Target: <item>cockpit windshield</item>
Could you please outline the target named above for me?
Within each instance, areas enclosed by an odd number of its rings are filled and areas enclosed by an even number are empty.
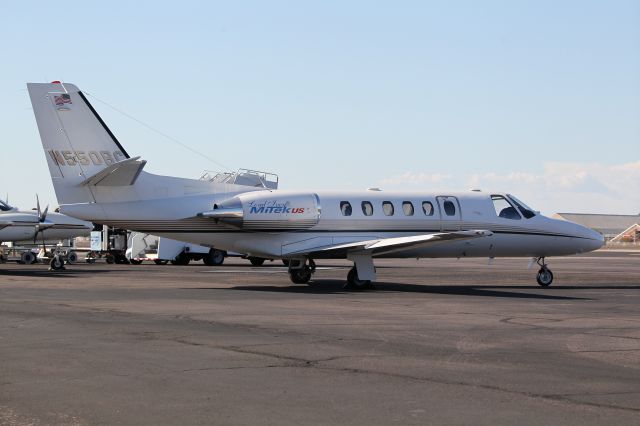
[[[2,201],[0,201],[0,211],[9,211],[13,209],[11,206],[6,203]]]
[[[534,217],[536,214],[534,210],[529,207],[523,202],[514,196],[510,194],[507,194],[508,198],[518,207],[518,209],[524,217],[528,219]]]

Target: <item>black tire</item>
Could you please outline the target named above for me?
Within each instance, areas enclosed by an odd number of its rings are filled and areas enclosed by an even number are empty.
[[[66,261],[68,264],[72,264],[77,263],[78,259],[78,256],[76,252],[75,251],[71,251],[67,253],[66,257]]]
[[[138,259],[129,259],[130,263],[134,265],[138,265],[142,264],[143,261]]]
[[[248,257],[248,259],[253,266],[261,266],[265,263],[266,259],[258,257]]]
[[[369,289],[367,288],[372,288],[372,284],[370,280],[360,280],[357,274],[357,269],[354,267],[350,269],[350,270],[347,276],[347,282],[346,287],[358,290]]]
[[[60,256],[56,255],[51,259],[50,264],[50,270],[58,271],[64,269],[64,263]]]
[[[288,267],[290,263],[289,259],[282,259],[282,261],[283,265]]]
[[[203,256],[203,260],[204,264],[208,266],[219,266],[223,264],[227,253],[221,250],[211,249],[208,255]]]
[[[547,287],[550,286],[553,281],[553,273],[547,268],[544,267],[539,270],[537,275],[536,278],[538,284],[543,287]]]
[[[106,263],[110,264],[114,264],[115,262],[115,256],[114,256],[111,254],[107,254],[105,257]]]
[[[168,260],[160,259],[154,259],[154,263],[157,265],[166,265],[168,262]]]
[[[24,264],[32,264],[36,262],[36,257],[33,253],[29,251],[26,251],[21,253],[21,257],[19,263]]]
[[[184,252],[182,252],[173,260],[170,262],[174,265],[185,266],[189,264],[191,259],[190,258],[188,254]]]
[[[306,284],[310,281],[312,274],[312,270],[307,266],[302,267],[304,268],[292,269],[289,272],[291,281],[295,284]]]

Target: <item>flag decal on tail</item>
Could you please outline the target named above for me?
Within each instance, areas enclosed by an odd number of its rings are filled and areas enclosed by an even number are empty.
[[[71,109],[68,106],[72,104],[71,98],[69,94],[61,94],[59,95],[54,95],[53,100],[54,103],[59,111],[63,111]]]

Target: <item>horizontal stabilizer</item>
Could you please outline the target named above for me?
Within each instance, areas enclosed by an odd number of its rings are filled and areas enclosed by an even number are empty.
[[[140,157],[134,157],[113,164],[104,169],[83,181],[80,185],[87,186],[128,186],[134,184],[146,163],[146,160],[140,160]]]
[[[386,238],[352,242],[341,244],[315,247],[293,252],[282,252],[283,256],[308,255],[322,257],[329,254],[336,254],[357,253],[375,256],[385,255],[390,253],[419,248],[433,244],[457,240],[471,239],[491,236],[493,232],[485,230],[470,230],[468,231],[457,231],[400,237]]]

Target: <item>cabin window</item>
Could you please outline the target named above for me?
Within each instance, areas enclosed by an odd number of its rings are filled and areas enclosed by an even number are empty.
[[[362,209],[363,213],[365,216],[369,216],[373,215],[373,206],[371,202],[367,201],[363,201],[361,204]]]
[[[393,216],[394,214],[394,208],[393,204],[389,201],[384,201],[382,204],[384,214],[387,216]]]
[[[341,202],[340,203],[340,208],[343,216],[351,216],[352,214],[352,208],[351,204],[347,201],[343,201]]]
[[[443,206],[445,213],[448,216],[455,216],[456,214],[456,210],[455,206],[453,202],[446,200],[448,201],[444,201]]]
[[[433,216],[434,212],[433,204],[431,202],[427,201],[423,201],[422,204],[422,208],[425,215],[426,216]]]
[[[414,208],[413,204],[409,201],[404,201],[402,204],[403,211],[405,216],[413,216],[414,214]]]
[[[492,195],[491,198],[493,202],[494,208],[497,216],[501,218],[516,220],[520,220],[521,218],[516,209],[505,197],[498,195]]]

